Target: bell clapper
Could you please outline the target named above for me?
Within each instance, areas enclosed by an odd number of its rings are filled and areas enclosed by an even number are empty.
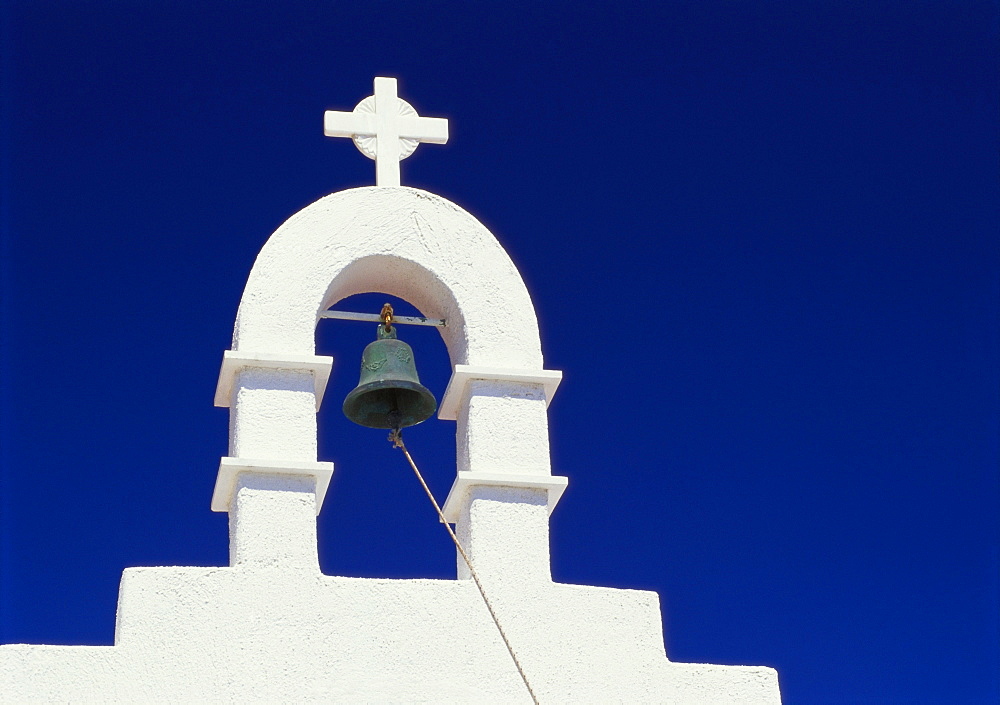
[[[387,439],[397,448],[403,448],[403,444],[401,435],[403,415],[395,403],[393,409],[387,415],[387,420],[391,429]]]

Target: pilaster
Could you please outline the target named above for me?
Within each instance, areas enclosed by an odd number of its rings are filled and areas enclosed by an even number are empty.
[[[441,403],[441,418],[456,418],[458,474],[443,508],[447,520],[456,524],[456,532],[481,578],[497,584],[550,581],[548,520],[551,512],[568,484],[567,477],[552,476],[549,449],[547,407],[562,376],[558,371],[487,368],[458,365]],[[469,577],[463,560],[458,556],[459,577]]]
[[[244,567],[319,570],[317,550],[316,519],[317,508],[316,478],[308,475],[268,474],[257,472],[243,472],[238,475],[232,500],[229,507],[230,539],[230,562],[233,567]]]
[[[316,414],[332,367],[332,358],[316,356],[287,356],[225,352],[216,395],[216,405],[230,407],[230,457],[221,458],[211,509],[230,514],[230,557],[232,566],[305,568],[318,571],[316,520],[332,476],[333,463],[317,463],[317,435]]]

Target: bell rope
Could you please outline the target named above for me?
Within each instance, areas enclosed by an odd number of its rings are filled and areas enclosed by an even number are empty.
[[[504,631],[493,607],[474,568],[470,559],[444,515],[403,441],[401,428],[397,425],[392,428],[387,438],[395,448],[399,448],[405,456],[421,485],[465,563],[474,582],[505,645],[535,705],[540,704],[507,636]]]

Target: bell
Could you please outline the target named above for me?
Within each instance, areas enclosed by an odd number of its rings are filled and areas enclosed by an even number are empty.
[[[380,324],[378,328],[378,339],[367,346],[363,352],[359,385],[346,396],[343,406],[343,412],[351,421],[366,427],[384,429],[399,429],[423,422],[435,412],[437,405],[433,394],[419,382],[411,347],[403,341],[396,339],[396,326]]]

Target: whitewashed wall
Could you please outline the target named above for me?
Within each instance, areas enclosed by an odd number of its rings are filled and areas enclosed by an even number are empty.
[[[225,702],[530,702],[529,696],[466,570],[455,580],[379,580],[324,576],[318,570],[315,520],[334,467],[316,458],[316,413],[329,373],[329,358],[314,356],[314,332],[318,313],[350,294],[377,291],[405,298],[428,316],[450,321],[442,333],[457,371],[441,408],[456,421],[459,474],[447,506],[541,703],[728,703],[747,705],[780,703],[776,671],[770,668],[677,664],[666,660],[656,593],[552,583],[549,567],[548,517],[568,481],[550,474],[546,412],[560,375],[543,369],[537,325],[530,298],[517,271],[494,237],[466,211],[438,196],[406,187],[352,189],[329,196],[295,214],[267,241],[250,275],[217,391],[217,404],[231,408],[230,456],[222,460],[212,508],[230,513],[231,566],[216,568],[141,568],[125,570],[121,585],[114,647],[0,645],[0,699],[4,702],[60,701]]]

